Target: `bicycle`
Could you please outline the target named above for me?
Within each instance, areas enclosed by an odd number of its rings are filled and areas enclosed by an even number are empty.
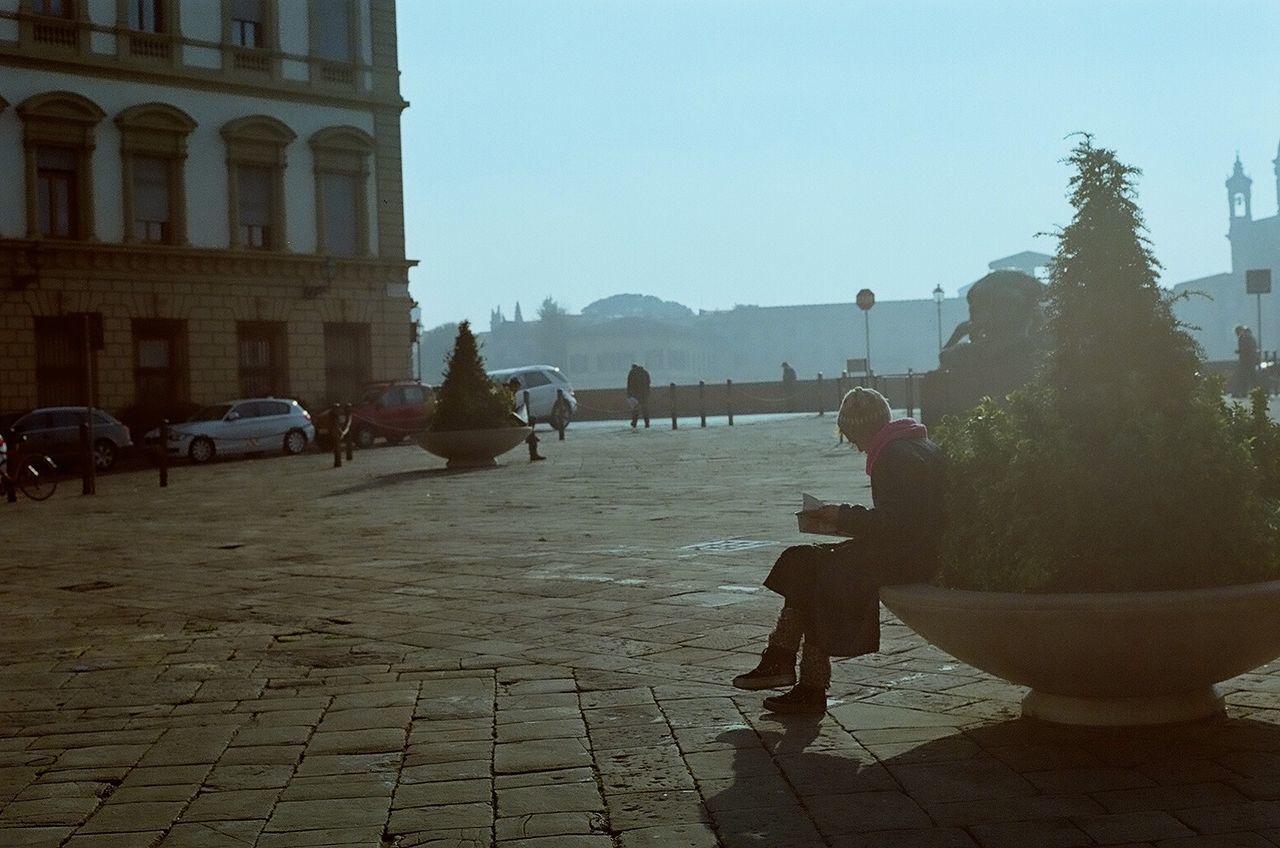
[[[9,473],[8,451],[3,436],[0,436],[0,488],[7,493],[13,492],[15,488],[21,490],[29,499],[43,501],[53,494],[57,486],[57,469],[52,459],[47,456],[36,454],[18,456],[18,452],[14,451],[17,470],[13,473]]]

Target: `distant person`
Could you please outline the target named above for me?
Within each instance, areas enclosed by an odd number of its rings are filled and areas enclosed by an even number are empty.
[[[1237,340],[1237,347],[1236,351],[1238,359],[1233,397],[1245,397],[1257,383],[1258,368],[1260,360],[1260,355],[1257,341],[1250,329],[1244,325],[1238,325],[1235,329]]]
[[[513,398],[513,409],[515,414],[525,420],[530,424],[535,423],[527,416],[527,410],[523,410],[524,404],[524,400],[522,386],[518,377],[513,376],[503,385],[511,394]]]
[[[782,383],[785,401],[785,406],[787,411],[794,411],[795,401],[795,386],[797,378],[796,371],[792,368],[786,360],[781,363],[782,375]]]
[[[628,373],[626,387],[628,403],[631,409],[631,419],[630,424],[633,429],[637,427],[638,420],[643,417],[645,429],[650,427],[650,416],[648,407],[651,381],[649,372],[643,367],[637,363],[633,363]]]
[[[572,413],[572,409],[562,389],[557,388],[557,399],[552,406],[550,423],[557,432],[560,441],[565,440],[565,431]]]
[[[850,539],[839,543],[792,546],[782,552],[763,585],[784,597],[784,605],[757,668],[733,678],[735,688],[753,690],[794,686],[788,693],[767,698],[763,707],[775,713],[824,713],[831,672],[830,658],[856,656],[879,651],[879,588],[884,585],[929,581],[938,568],[938,553],[944,521],[943,497],[944,471],[941,451],[927,436],[927,429],[910,417],[892,420],[888,402],[878,391],[858,387],[844,395],[838,414],[837,427],[856,449],[865,453],[873,505],[826,504],[811,513],[818,521]],[[796,659],[800,652],[798,685]]]

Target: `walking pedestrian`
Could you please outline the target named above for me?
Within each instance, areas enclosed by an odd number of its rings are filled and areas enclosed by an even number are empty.
[[[885,585],[929,580],[938,568],[937,554],[944,522],[942,454],[928,437],[926,428],[911,418],[892,420],[888,403],[878,391],[859,387],[844,395],[838,414],[838,429],[856,449],[866,454],[866,471],[870,477],[873,506],[828,504],[815,511],[815,519],[852,538],[839,543],[794,546],[783,551],[763,584],[784,597],[784,605],[757,668],[733,679],[735,688],[754,690],[794,686],[788,693],[764,699],[765,708],[775,713],[824,713],[831,672],[830,658],[862,655],[879,650],[879,587]],[[798,684],[796,674],[797,652],[800,656]]]
[[[1246,325],[1238,325],[1235,329],[1237,340],[1237,348],[1236,352],[1238,357],[1234,389],[1232,393],[1234,397],[1245,397],[1257,383],[1258,368],[1260,359],[1258,344],[1251,330]]]
[[[628,403],[631,408],[631,419],[630,424],[633,429],[637,427],[638,420],[643,417],[645,429],[650,427],[650,418],[648,405],[650,392],[650,373],[638,363],[633,363],[628,373],[626,387]]]
[[[786,361],[781,362],[782,376],[782,385],[784,394],[786,410],[789,412],[794,411],[795,401],[794,395],[797,376],[795,369]]]

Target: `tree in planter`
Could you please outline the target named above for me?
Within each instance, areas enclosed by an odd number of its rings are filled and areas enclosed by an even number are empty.
[[[443,381],[437,393],[436,409],[432,421],[431,429],[437,431],[451,431],[500,428],[513,425],[513,401],[510,393],[490,379],[486,373],[476,340],[471,331],[469,321],[459,323],[453,350],[448,356]]]
[[[1280,519],[1275,498],[1280,471],[1272,445],[1280,444],[1274,422],[1226,405],[1220,382],[1200,373],[1199,350],[1174,319],[1169,299],[1157,286],[1159,266],[1150,251],[1132,184],[1138,172],[1086,138],[1072,150],[1071,201],[1076,213],[1062,232],[1051,273],[1049,326],[1054,348],[1035,381],[1000,404],[985,402],[964,419],[947,421],[939,436],[950,458],[949,524],[943,550],[943,583],[952,587],[1008,591],[1075,592],[1175,589],[1253,582],[1280,576]]]

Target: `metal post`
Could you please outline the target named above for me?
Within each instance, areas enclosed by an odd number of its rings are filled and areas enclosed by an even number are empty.
[[[728,422],[729,427],[734,425],[734,419],[732,399],[732,379],[726,379],[726,403]]]
[[[17,502],[17,495],[15,482],[17,475],[16,469],[20,468],[21,456],[21,449],[24,437],[20,435],[16,435],[13,441],[9,446],[6,462],[6,474],[4,478],[4,488],[7,502],[12,503]]]
[[[90,495],[96,493],[96,459],[93,452],[93,404],[94,364],[95,352],[91,336],[90,315],[86,311],[83,315],[83,337],[86,373],[85,399],[86,413],[85,421],[81,426],[81,434],[85,467],[83,474],[83,494]]]
[[[914,374],[912,369],[908,367],[906,382],[906,409],[907,417],[914,417]]]
[[[824,416],[825,412],[825,403],[823,391],[823,375],[819,371],[816,378],[817,402],[817,412],[819,416]]]
[[[843,371],[837,378],[837,414],[838,416],[839,406],[842,402],[845,394],[844,381],[848,375],[847,371]],[[838,444],[843,443],[843,434],[837,425]]]
[[[345,448],[346,460],[350,461],[353,460],[353,454],[355,434],[355,429],[353,425],[352,412],[351,404],[344,404],[343,407],[345,414],[346,421],[345,440]]]
[[[705,386],[705,381],[699,380],[699,400],[700,422],[701,429],[707,427],[706,419]]]
[[[674,430],[678,429],[676,395],[676,385],[673,381],[669,386],[670,390],[670,399],[671,415],[672,429]]]
[[[342,444],[344,436],[340,424],[340,410],[339,405],[335,404],[330,407],[328,414],[329,420],[329,430],[332,443],[333,461],[333,468],[342,468]]]
[[[159,483],[161,488],[166,488],[168,484],[168,477],[169,455],[168,447],[169,441],[169,423],[168,419],[162,419],[160,427]]]
[[[1262,318],[1261,299],[1261,293],[1256,294],[1257,308],[1257,320],[1258,332],[1256,341],[1258,350],[1261,351],[1263,347]]]
[[[872,372],[871,365],[870,350],[871,352],[869,329],[869,314],[870,310],[864,310],[864,328],[866,359],[866,371],[869,376]]]

